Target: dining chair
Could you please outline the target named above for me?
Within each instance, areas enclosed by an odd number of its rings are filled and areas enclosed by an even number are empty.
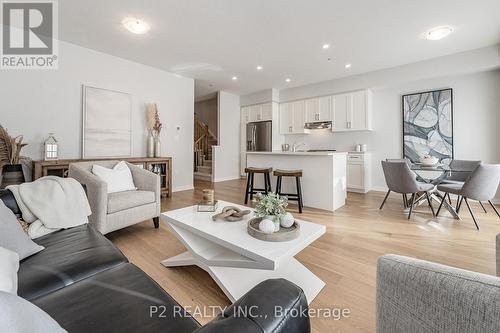
[[[402,161],[381,161],[383,170],[387,185],[389,189],[379,209],[382,209],[391,191],[402,194],[412,194],[411,198],[409,202],[409,208],[408,219],[410,219],[414,207],[419,200],[416,197],[418,192],[424,192],[428,203],[434,217],[435,215],[434,210],[430,199],[429,192],[434,189],[434,184],[419,182],[416,179],[417,175],[411,170],[409,164],[404,160]]]
[[[465,202],[474,222],[475,226],[479,230],[477,220],[470,206],[468,199],[480,201],[488,201],[491,206],[499,218],[500,214],[491,201],[495,197],[500,181],[500,164],[480,164],[465,181],[463,185],[459,183],[443,184],[437,186],[437,189],[445,193],[443,200],[450,197],[450,193],[460,196],[460,201],[457,207],[459,211],[462,201],[466,201]],[[442,202],[439,207],[436,215],[438,215],[442,206]]]
[[[403,162],[407,163],[410,168],[412,163],[410,160],[406,158],[401,158],[403,159],[386,159],[387,162]],[[408,201],[407,194],[403,194],[402,193],[403,203],[404,208],[408,208]]]

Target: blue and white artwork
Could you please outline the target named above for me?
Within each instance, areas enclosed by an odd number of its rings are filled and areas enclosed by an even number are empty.
[[[409,159],[413,162],[419,162],[422,157],[426,155],[437,157],[441,163],[448,164],[453,158],[453,112],[452,89],[441,90],[405,95],[403,97],[403,131],[404,157]]]

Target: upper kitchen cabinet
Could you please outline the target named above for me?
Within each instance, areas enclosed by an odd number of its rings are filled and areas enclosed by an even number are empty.
[[[248,107],[242,107],[241,110],[241,123],[246,123],[250,121],[250,107],[246,106]]]
[[[272,104],[270,103],[263,103],[265,104],[260,104],[244,107],[242,108],[242,112],[245,111],[245,118],[244,118],[246,122],[271,121],[272,119]]]
[[[299,134],[308,133],[308,130],[304,129],[305,119],[305,101],[298,101],[296,102],[284,103],[280,104],[280,111],[279,115],[280,123],[280,134]]]
[[[314,98],[305,100],[305,113],[306,117],[305,122],[332,121],[332,96],[326,96],[324,97]]]
[[[371,95],[369,90],[358,91],[332,96],[333,114],[333,122],[332,131],[356,131],[371,130]]]

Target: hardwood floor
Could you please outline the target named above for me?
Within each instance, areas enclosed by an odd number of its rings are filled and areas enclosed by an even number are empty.
[[[327,233],[295,257],[324,281],[326,286],[311,304],[311,308],[349,308],[351,313],[350,317],[337,320],[330,318],[311,318],[313,332],[375,332],[375,294],[377,258],[383,254],[394,253],[423,259],[488,274],[495,275],[495,235],[500,232],[500,220],[490,207],[486,207],[488,214],[484,214],[478,204],[473,206],[481,228],[478,232],[466,208],[461,211],[462,220],[458,221],[441,212],[444,217],[433,218],[427,206],[421,206],[415,210],[411,220],[407,220],[402,208],[401,195],[391,195],[382,211],[378,209],[385,193],[380,192],[371,192],[367,194],[349,193],[346,206],[333,213],[306,208],[300,216],[293,204],[290,209],[298,218],[326,225]],[[183,306],[229,306],[229,301],[208,274],[198,267],[166,268],[159,264],[161,260],[184,252],[184,247],[163,225],[158,229],[154,229],[151,220],[110,234],[109,238],[116,244],[132,262],[144,270]],[[213,187],[211,183],[199,181],[195,185],[195,190],[174,193],[172,198],[162,199],[162,212],[195,204],[201,199],[201,189]],[[245,183],[242,179],[215,184],[216,198],[243,204]],[[212,319],[194,315],[199,322],[205,323]]]

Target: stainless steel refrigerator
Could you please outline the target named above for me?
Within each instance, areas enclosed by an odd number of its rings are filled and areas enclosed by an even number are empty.
[[[272,151],[272,121],[265,121],[261,122],[248,123],[246,129],[246,143],[247,151]]]

